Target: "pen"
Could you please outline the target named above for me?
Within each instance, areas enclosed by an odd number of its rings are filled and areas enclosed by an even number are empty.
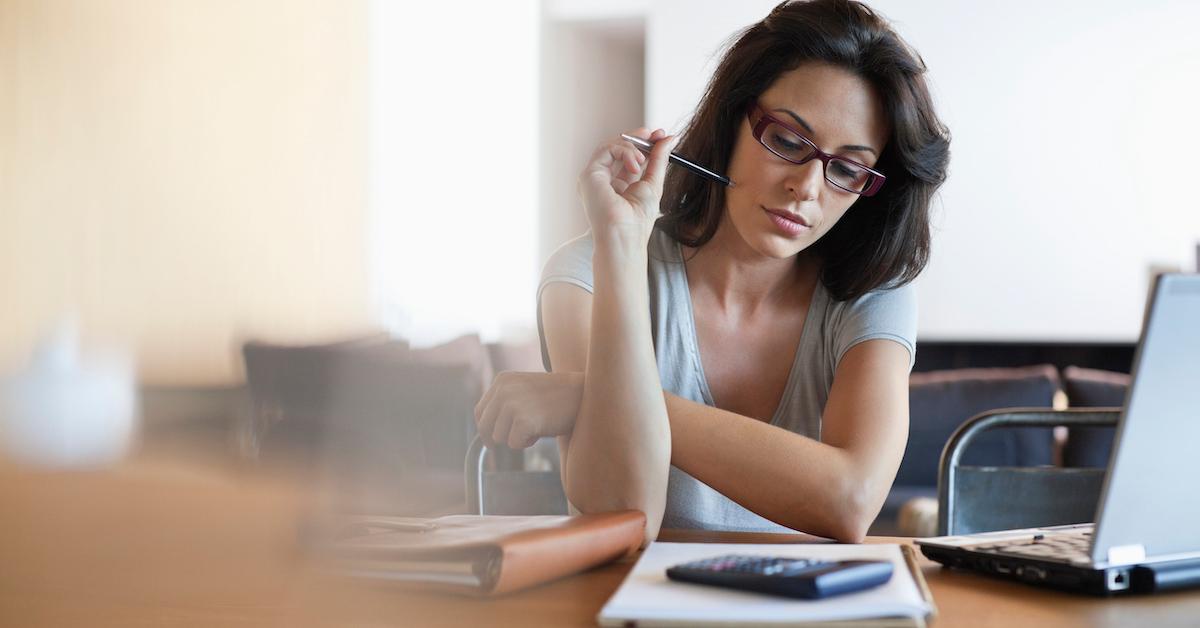
[[[729,178],[690,161],[676,153],[672,152],[669,157],[669,161],[676,163],[695,173],[713,180],[729,187],[733,187],[734,183]],[[649,154],[654,143],[629,135],[621,134],[622,138],[632,143],[636,147],[644,153]]]

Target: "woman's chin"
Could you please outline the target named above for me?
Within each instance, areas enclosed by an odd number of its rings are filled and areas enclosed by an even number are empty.
[[[802,243],[794,240],[784,241],[778,238],[770,237],[763,241],[758,242],[754,247],[762,256],[778,259],[784,259],[793,258],[806,249],[808,245],[807,241]]]

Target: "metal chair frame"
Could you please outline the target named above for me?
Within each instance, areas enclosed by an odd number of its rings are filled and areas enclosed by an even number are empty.
[[[952,435],[945,446],[940,461],[938,492],[938,534],[943,536],[963,533],[955,528],[958,512],[959,475],[965,467],[961,463],[962,455],[972,441],[985,431],[1010,427],[1111,427],[1117,424],[1121,408],[1093,408],[1054,410],[1046,408],[1009,408],[985,412],[968,419]],[[1082,484],[1094,482],[1098,474],[1101,482],[1106,470],[1087,468],[1038,467],[970,467],[981,472],[1012,475],[1024,482],[1051,480],[1052,476]]]
[[[468,514],[482,515],[484,511],[483,490],[482,491],[485,461],[488,449],[481,438],[477,435],[470,444],[465,458],[466,500]]]
[[[485,470],[488,454],[513,453],[523,457],[522,452],[502,448],[494,450],[488,448],[480,437],[476,436],[470,444],[465,459],[464,471],[466,486],[465,491],[468,514],[488,514],[488,502],[484,489],[489,485],[507,498],[499,507],[493,502],[493,510],[500,510],[499,514],[566,514],[569,507],[562,491],[560,475],[555,471],[511,470],[494,471],[490,475],[492,482],[487,481],[489,475]]]

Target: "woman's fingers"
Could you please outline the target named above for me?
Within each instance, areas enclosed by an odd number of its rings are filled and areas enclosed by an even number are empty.
[[[626,134],[656,144],[647,157],[631,141],[615,138],[599,146],[579,178],[578,188],[590,226],[594,229],[605,229],[614,224],[647,226],[659,215],[659,204],[666,166],[673,140],[661,129],[652,131],[641,127]]]
[[[475,407],[474,412],[477,432],[488,446],[493,446],[492,432],[498,411],[498,405],[493,402],[502,395],[501,389],[507,384],[503,371],[494,377],[493,381]]]
[[[510,423],[510,428],[506,440],[507,445],[513,449],[523,449],[531,445],[529,442],[532,431],[528,421],[519,416],[515,416]]]
[[[494,443],[501,445],[508,446],[509,436],[513,423],[514,413],[507,408],[501,408],[497,415],[492,434]]]
[[[631,149],[637,152],[630,143],[620,138],[617,138],[601,144],[597,147],[585,168],[585,174],[608,170],[613,167],[614,162],[621,162],[626,155],[625,149]],[[646,129],[642,128],[631,132],[629,134],[649,140],[650,134]],[[636,162],[636,156],[631,158]]]
[[[663,130],[659,129],[650,138],[656,142],[644,167],[644,171],[640,181],[647,185],[634,187],[634,194],[645,202],[651,202],[661,197],[667,167],[670,155],[678,140],[678,136],[667,136]]]
[[[495,409],[493,405],[489,405],[483,412],[481,418],[477,424],[477,433],[487,446],[494,446],[495,442],[493,436],[496,417]]]
[[[504,445],[516,449],[527,448],[543,437],[569,434],[578,413],[583,381],[583,373],[531,373],[503,372],[498,375],[474,410],[477,431],[482,441],[490,447]]]
[[[644,168],[648,156],[628,141],[618,137],[597,147],[585,168],[585,175],[606,170],[613,170],[620,166],[631,171],[638,171]],[[665,132],[661,129],[651,132],[643,127],[625,134],[634,137],[638,137],[646,141],[655,142],[667,137]]]
[[[635,176],[640,175],[646,157],[640,151],[626,143],[625,145],[620,147],[623,157],[624,172],[629,173]]]
[[[474,408],[475,421],[478,427],[483,412],[499,387],[499,374],[497,374],[492,383],[484,393],[481,398]]]
[[[640,179],[642,173],[645,156],[639,151],[627,145],[621,149],[628,155],[618,164],[614,164],[613,173],[613,188],[618,194],[622,194],[629,185]]]

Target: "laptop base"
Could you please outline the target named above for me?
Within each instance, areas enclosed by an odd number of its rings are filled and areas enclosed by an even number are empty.
[[[1000,578],[1073,592],[1101,596],[1107,596],[1130,591],[1132,567],[1116,568],[1101,570],[1073,566],[1068,564],[1027,558],[1016,558],[973,552],[966,549],[919,545],[924,556],[947,567],[974,571]]]

